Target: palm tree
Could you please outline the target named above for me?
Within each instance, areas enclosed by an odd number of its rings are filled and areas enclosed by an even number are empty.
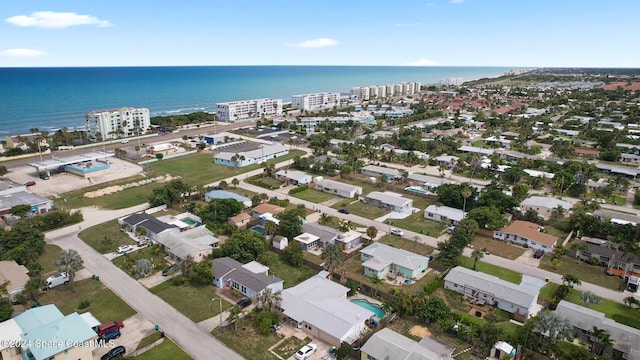
[[[539,314],[535,322],[535,329],[550,339],[553,345],[558,340],[569,338],[573,335],[572,334],[573,327],[567,319],[560,316],[557,312],[546,310]]]
[[[640,306],[640,301],[635,298],[636,297],[630,296],[625,298],[624,299],[624,303],[631,308]]]
[[[589,291],[585,291],[580,294],[580,298],[583,303],[584,303],[587,308],[591,304],[600,304],[602,301],[600,297]]]
[[[597,328],[595,325],[592,329],[591,339],[594,343],[592,349],[593,353],[597,355],[602,355],[607,347],[614,345],[614,341],[606,330]]]
[[[275,222],[271,221],[267,221],[264,226],[265,226],[265,231],[267,234],[268,235],[272,235],[276,233],[278,229],[278,225]]]
[[[477,249],[476,249],[472,252],[471,256],[474,260],[473,268],[474,272],[476,270],[476,266],[479,259],[483,258],[484,254],[483,252]]]
[[[562,277],[563,285],[565,285],[569,287],[569,288],[573,288],[575,284],[576,285],[580,286],[581,284],[581,282],[575,275],[567,274]]]
[[[57,270],[61,272],[65,272],[69,278],[72,288],[72,292],[75,293],[75,284],[74,280],[76,272],[83,268],[83,261],[78,252],[74,249],[70,249],[61,251],[59,260],[54,261],[53,265],[57,267]]]
[[[234,187],[234,189],[238,187],[237,186],[240,182],[237,178],[233,178],[231,181],[231,182]]]
[[[258,297],[257,302],[261,308],[269,312],[278,307],[282,299],[280,292],[275,292],[270,288],[266,288]]]
[[[465,187],[461,192],[461,194],[464,200],[463,203],[463,212],[466,212],[466,204],[467,200],[472,194],[472,192],[470,188],[469,187]]]
[[[243,310],[238,305],[234,305],[231,309],[230,307],[228,319],[229,323],[233,323],[234,325],[234,330],[237,330],[237,325],[241,318],[242,313],[243,315]]]
[[[330,217],[326,213],[322,213],[318,221],[319,224],[322,225],[327,225],[330,221]]]
[[[344,255],[341,249],[337,245],[333,244],[327,244],[322,251],[321,257],[324,261],[325,269],[331,273],[336,269],[334,268],[340,267],[344,262]]]
[[[11,281],[9,279],[1,284],[0,285],[0,297],[8,296],[9,295],[8,286],[9,285]]]

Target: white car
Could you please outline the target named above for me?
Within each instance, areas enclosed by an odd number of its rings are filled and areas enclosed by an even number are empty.
[[[117,252],[119,254],[123,254],[129,252],[133,250],[133,247],[130,245],[123,245],[118,247]]]
[[[393,235],[400,236],[404,236],[404,232],[403,231],[396,228],[392,228],[390,232]]]
[[[309,343],[301,348],[295,355],[295,359],[299,360],[303,360],[306,359],[312,355],[317,349],[317,345],[313,344],[314,343]]]

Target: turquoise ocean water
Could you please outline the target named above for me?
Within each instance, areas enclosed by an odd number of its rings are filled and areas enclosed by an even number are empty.
[[[71,129],[84,126],[84,113],[88,111],[129,106],[149,108],[152,116],[188,113],[198,111],[214,111],[215,103],[256,98],[282,98],[284,102],[291,102],[291,95],[327,91],[347,93],[353,87],[391,84],[407,81],[418,81],[424,84],[434,84],[445,78],[461,77],[467,80],[498,76],[511,69],[504,67],[393,67],[311,66],[210,66],[206,67],[114,67],[92,68],[0,68],[0,139],[9,134],[28,133],[30,127],[50,131],[64,127]]]

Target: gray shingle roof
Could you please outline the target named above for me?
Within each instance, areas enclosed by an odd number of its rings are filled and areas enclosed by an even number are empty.
[[[373,259],[368,260],[365,264],[374,259],[373,263],[374,268],[378,265],[386,263],[392,263],[411,270],[415,270],[429,261],[427,257],[402,249],[395,248],[378,242],[375,242],[360,251],[362,253],[373,257]]]
[[[302,231],[313,235],[317,236],[321,242],[326,242],[331,240],[335,238],[342,233],[341,231],[322,225],[315,223],[304,223],[302,226]]]
[[[440,352],[433,351],[425,346],[386,327],[374,334],[362,347],[362,352],[377,359],[400,360],[439,360],[450,359],[454,348],[442,349],[440,350],[451,350],[449,351]]]
[[[163,222],[148,214],[143,213],[141,214],[134,214],[130,216],[123,219],[122,221],[132,226],[140,226],[158,235],[162,231],[173,228],[177,228],[177,226],[168,224]]]
[[[284,281],[276,276],[263,274],[262,272],[257,274],[245,269],[241,263],[229,257],[225,257],[221,258],[213,259],[211,271],[214,278],[220,278],[224,277],[227,279],[233,280],[241,284],[257,293],[262,291],[269,285]]]

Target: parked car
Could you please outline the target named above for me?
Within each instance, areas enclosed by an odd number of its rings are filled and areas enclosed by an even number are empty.
[[[121,141],[122,144],[126,144],[130,142],[129,141],[128,139],[125,139]]]
[[[544,255],[544,251],[540,249],[539,249],[535,251],[533,255],[534,259],[541,259]]]
[[[28,187],[36,185],[36,182],[35,181],[29,181],[24,184],[27,188]]]
[[[46,286],[45,290],[47,290],[51,289],[60,285],[67,284],[69,283],[69,278],[66,272],[62,272],[62,273],[48,277],[46,280],[47,285]]]
[[[123,346],[118,346],[113,348],[108,352],[101,357],[101,360],[110,360],[119,357],[123,357],[126,353],[126,348]]]
[[[49,180],[50,176],[44,173],[42,174],[40,174],[39,177],[40,179],[45,180]]]
[[[251,299],[245,298],[240,300],[235,304],[241,308],[244,308],[250,305],[251,305],[252,302]]]
[[[309,343],[309,344],[303,346],[295,355],[295,359],[299,360],[303,360],[308,358],[317,350],[317,346],[313,343]]]
[[[280,330],[283,326],[281,323],[277,323],[273,325],[272,328],[276,331]]]
[[[449,234],[453,234],[454,230],[455,232],[456,226],[449,226],[446,230],[447,233]]]
[[[167,276],[169,275],[178,269],[178,265],[176,264],[174,264],[169,266],[162,271],[162,276]]]
[[[337,212],[345,214],[350,214],[350,211],[348,209],[344,208],[341,208],[337,210],[339,211]]]
[[[118,247],[117,252],[119,254],[123,254],[133,250],[133,247],[130,245],[123,245]]]
[[[392,228],[390,232],[393,235],[400,236],[404,236],[404,232],[403,231],[396,228]]]
[[[124,327],[124,323],[121,321],[113,321],[100,325],[98,328],[97,332],[100,336],[107,333],[112,331],[119,330]]]
[[[99,339],[104,342],[106,342],[117,339],[118,338],[122,335],[121,334],[120,330],[114,330],[101,335]]]

